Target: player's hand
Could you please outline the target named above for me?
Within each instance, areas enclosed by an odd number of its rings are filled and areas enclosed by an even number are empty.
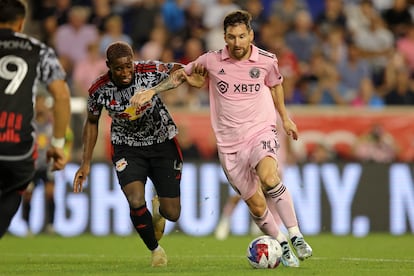
[[[191,75],[187,75],[184,71],[184,69],[182,72],[183,76],[189,85],[193,86],[194,87],[200,88],[204,86],[207,75],[207,71],[203,65],[199,64],[194,64],[192,68],[192,72]]]
[[[296,140],[298,139],[298,130],[296,124],[289,118],[283,121],[283,126],[286,133],[289,136],[293,139]]]
[[[150,101],[155,94],[155,91],[151,89],[147,90],[142,90],[138,91],[131,97],[130,102],[132,106],[137,107],[144,105],[145,103]]]
[[[73,192],[78,193],[83,191],[83,185],[88,176],[90,172],[90,166],[88,165],[81,165],[81,166],[77,171],[74,178],[73,185]]]
[[[46,155],[47,157],[47,162],[52,162],[51,169],[52,171],[61,170],[64,168],[67,162],[67,159],[63,149],[61,148],[54,147],[50,147],[47,151]]]

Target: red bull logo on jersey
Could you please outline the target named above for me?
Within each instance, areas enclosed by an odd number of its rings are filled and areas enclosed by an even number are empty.
[[[137,119],[141,117],[150,106],[151,108],[151,102],[148,102],[143,105],[138,107],[136,107],[130,106],[124,110],[124,111],[117,115],[119,116],[117,117],[126,118],[132,121]]]

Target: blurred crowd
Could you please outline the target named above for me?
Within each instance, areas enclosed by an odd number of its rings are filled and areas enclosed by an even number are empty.
[[[252,26],[255,33],[255,44],[277,55],[280,69],[284,77],[286,103],[297,105],[337,105],[379,108],[391,105],[414,105],[414,0],[111,0],[28,0],[31,11],[31,19],[25,28],[27,32],[54,47],[66,70],[73,97],[86,97],[89,86],[98,75],[106,71],[105,56],[106,47],[113,41],[124,40],[133,46],[137,59],[149,59],[186,64],[206,51],[218,49],[224,47],[222,20],[227,13],[236,9],[247,9],[253,16]],[[173,93],[166,93],[164,100],[168,106],[195,109],[208,105],[207,93],[201,89],[196,89],[183,85]]]

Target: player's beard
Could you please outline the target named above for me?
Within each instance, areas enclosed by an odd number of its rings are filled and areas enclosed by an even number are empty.
[[[237,47],[236,49],[236,47],[232,49],[232,54],[234,58],[240,60],[245,57],[248,53],[248,48]]]

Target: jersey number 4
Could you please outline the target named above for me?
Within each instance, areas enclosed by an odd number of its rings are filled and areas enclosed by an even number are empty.
[[[11,80],[4,92],[7,94],[11,95],[15,94],[24,79],[26,75],[28,70],[28,66],[25,60],[19,57],[12,55],[8,55],[0,58],[0,77],[7,80]]]

